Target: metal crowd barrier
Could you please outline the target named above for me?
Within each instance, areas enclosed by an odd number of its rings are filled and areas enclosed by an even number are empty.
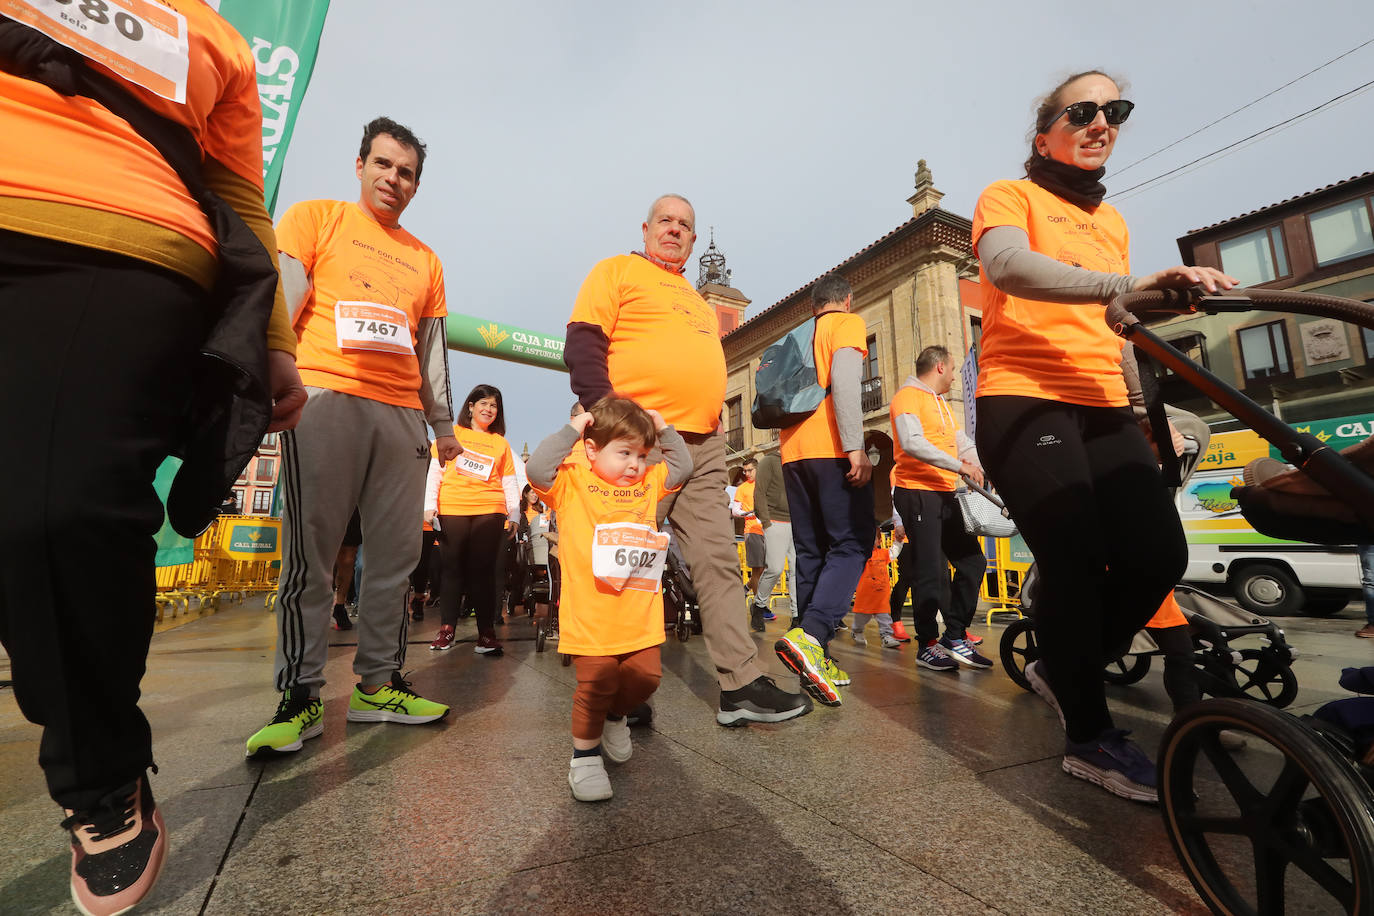
[[[1022,583],[1032,562],[1031,556],[1019,536],[1009,538],[983,538],[984,552],[988,559],[988,564],[980,590],[980,599],[989,605],[986,615],[986,625],[991,626],[995,614],[1010,614],[1019,619],[1024,616],[1020,608],[1019,594]]]
[[[265,592],[264,605],[270,607],[274,600],[280,563],[280,518],[222,514],[194,541],[192,562],[156,568],[156,626],[164,629],[215,611],[226,601],[244,601],[250,593]]]

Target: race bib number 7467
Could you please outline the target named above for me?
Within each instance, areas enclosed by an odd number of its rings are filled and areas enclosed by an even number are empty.
[[[185,104],[189,56],[186,19],[183,14],[148,0],[0,0],[0,13],[35,29],[85,57],[106,67],[127,80],[171,101]]]

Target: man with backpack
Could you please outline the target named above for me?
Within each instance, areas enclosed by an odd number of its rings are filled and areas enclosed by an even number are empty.
[[[818,280],[811,291],[814,322],[813,347],[816,383],[827,392],[812,413],[780,433],[780,450],[796,554],[794,627],[775,643],[775,650],[786,665],[798,674],[809,692],[824,705],[841,705],[838,688],[850,682],[825,650],[843,616],[849,612],[851,599],[872,549],[876,532],[871,463],[864,449],[860,389],[863,359],[866,355],[866,325],[861,317],[851,314],[853,295],[849,283],[834,273]]]
[[[593,267],[579,291],[567,329],[565,351],[571,386],[581,404],[592,404],[613,391],[659,413],[683,436],[694,470],[678,492],[659,502],[658,525],[668,517],[700,600],[705,641],[722,688],[716,722],[725,726],[782,721],[806,714],[813,708],[807,696],[785,692],[761,671],[743,611],[733,528],[724,495],[726,480],[724,436],[719,424],[726,386],[725,362],[716,315],[682,274],[696,237],[694,209],[684,197],[665,195],[655,200],[642,227],[644,251],[607,258]]]

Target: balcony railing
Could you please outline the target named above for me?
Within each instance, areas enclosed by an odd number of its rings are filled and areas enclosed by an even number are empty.
[[[744,429],[741,427],[726,430],[725,435],[726,445],[728,449],[736,452],[742,451],[744,444]]]
[[[861,405],[864,413],[874,412],[885,408],[887,404],[883,392],[882,378],[878,377],[861,381]]]

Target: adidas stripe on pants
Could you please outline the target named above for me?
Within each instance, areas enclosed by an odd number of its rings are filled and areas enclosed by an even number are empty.
[[[384,683],[405,664],[409,577],[419,558],[420,544],[415,535],[422,522],[422,503],[429,456],[427,429],[421,411],[309,386],[308,400],[296,429],[282,434],[284,511],[283,517],[282,563],[277,602],[278,638],[274,681],[278,691],[302,684],[316,692],[323,683],[333,600],[332,568],[355,505],[360,512],[363,537],[363,562],[353,669],[363,684]]]

